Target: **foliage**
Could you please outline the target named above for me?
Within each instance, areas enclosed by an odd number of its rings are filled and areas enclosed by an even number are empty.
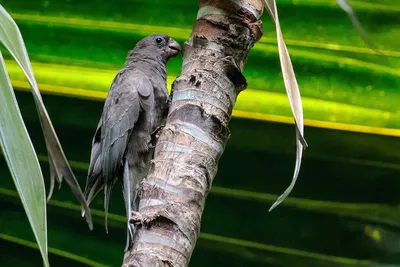
[[[43,259],[45,266],[49,266],[48,258],[47,237],[46,205],[44,184],[42,174],[36,154],[22,118],[10,80],[8,75],[3,57],[0,51],[0,105],[3,109],[0,113],[0,146],[3,152],[16,187],[21,199]],[[22,39],[17,27],[12,19],[0,4],[0,40],[11,52],[21,64],[29,62]],[[33,74],[29,64],[27,69],[27,65],[21,65],[27,76],[32,78]],[[33,77],[33,82],[36,84]]]
[[[221,162],[203,217],[202,232],[190,266],[387,266],[399,263],[400,218],[398,214],[399,160],[400,115],[398,111],[400,54],[399,6],[396,0],[350,2],[375,45],[386,57],[379,56],[365,45],[344,13],[333,1],[306,0],[302,1],[281,0],[278,4],[281,25],[302,94],[307,140],[311,145],[307,150],[298,183],[291,195],[275,212],[267,213],[268,208],[289,182],[293,165],[293,132],[291,113],[280,72],[275,30],[268,17],[264,17],[264,36],[251,52],[245,72],[250,88],[240,94],[230,126],[232,135]],[[92,138],[105,96],[114,74],[123,64],[127,51],[143,36],[157,32],[166,32],[182,42],[188,38],[197,8],[197,1],[132,1],[132,5],[124,6],[125,1],[83,1],[78,5],[72,1],[3,0],[2,3],[16,20],[23,34],[46,105],[68,156],[75,161],[70,163],[80,182],[84,183]],[[125,239],[122,197],[114,194],[109,236],[104,234],[102,202],[94,202],[95,231],[89,232],[76,215],[80,208],[73,204],[70,192],[63,190],[55,193],[54,200],[49,202],[49,254],[53,267],[68,262],[77,266],[114,266],[120,264]],[[1,180],[2,216],[0,220],[2,256],[7,259],[4,266],[38,266],[41,260],[33,249],[35,241],[29,228],[11,178]],[[5,52],[6,63],[23,116],[39,157],[45,177],[49,176],[46,152],[31,96],[27,92],[30,88],[19,68]],[[169,65],[169,85],[180,72],[180,63],[178,59]],[[0,173],[6,178],[9,172],[4,162],[0,162]],[[19,257],[22,250],[30,257]]]

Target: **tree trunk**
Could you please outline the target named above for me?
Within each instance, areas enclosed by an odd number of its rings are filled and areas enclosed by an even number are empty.
[[[176,79],[173,85],[173,99],[166,125],[158,141],[153,162],[148,177],[142,186],[139,212],[134,212],[132,219],[137,225],[133,248],[125,253],[123,267],[175,266],[183,267],[188,266],[200,229],[201,218],[206,198],[217,171],[217,166],[230,134],[228,125],[238,93],[246,88],[246,81],[242,73],[249,51],[262,35],[262,28],[260,19],[263,9],[262,0],[199,0],[200,8],[190,39],[184,44],[184,55],[181,76]]]

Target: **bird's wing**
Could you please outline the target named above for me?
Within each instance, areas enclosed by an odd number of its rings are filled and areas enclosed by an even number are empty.
[[[142,111],[153,107],[154,91],[151,83],[147,77],[141,72],[126,69],[118,73],[112,85],[104,107],[102,118],[101,144],[102,158],[101,162],[102,168],[102,174],[104,178],[104,186],[105,194],[104,205],[106,218],[107,218],[109,198],[110,198],[112,186],[116,180],[115,178],[122,164],[123,158],[126,151],[131,133]],[[107,219],[106,221],[106,229],[107,227]]]
[[[153,99],[153,88],[151,83],[147,77],[139,72],[125,71],[118,74],[113,83],[106,101],[102,118],[103,123],[101,137],[102,145],[101,145],[103,157],[102,162],[103,168],[103,174],[107,182],[114,178],[119,168],[122,164],[122,159],[125,153],[131,133],[136,123],[143,108],[147,109],[149,99]]]

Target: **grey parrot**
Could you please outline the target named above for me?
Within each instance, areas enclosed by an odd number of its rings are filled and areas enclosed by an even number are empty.
[[[177,56],[181,49],[180,45],[167,35],[157,34],[146,37],[138,42],[133,50],[129,51],[124,68],[118,72],[113,81],[104,105],[103,112],[93,139],[90,162],[85,192],[86,198],[89,204],[99,192],[104,189],[105,228],[108,233],[107,219],[110,196],[113,186],[118,179],[122,179],[123,190],[127,219],[127,250],[131,243],[135,227],[129,223],[132,211],[138,209],[139,199],[138,195],[140,184],[147,175],[154,150],[154,138],[164,122],[167,115],[170,101],[166,85],[166,65],[169,59]]]

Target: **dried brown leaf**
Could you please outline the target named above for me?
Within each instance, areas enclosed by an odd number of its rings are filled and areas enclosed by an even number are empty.
[[[300,93],[296,78],[288,51],[285,43],[283,37],[279,21],[277,9],[275,0],[264,0],[265,7],[276,25],[276,31],[279,54],[284,82],[287,93],[294,118],[296,127],[296,160],[294,173],[291,184],[289,186],[285,191],[271,207],[269,211],[273,210],[277,206],[290,194],[296,182],[300,169],[302,157],[303,147],[306,148],[307,144],[304,138],[304,123],[302,105]]]

